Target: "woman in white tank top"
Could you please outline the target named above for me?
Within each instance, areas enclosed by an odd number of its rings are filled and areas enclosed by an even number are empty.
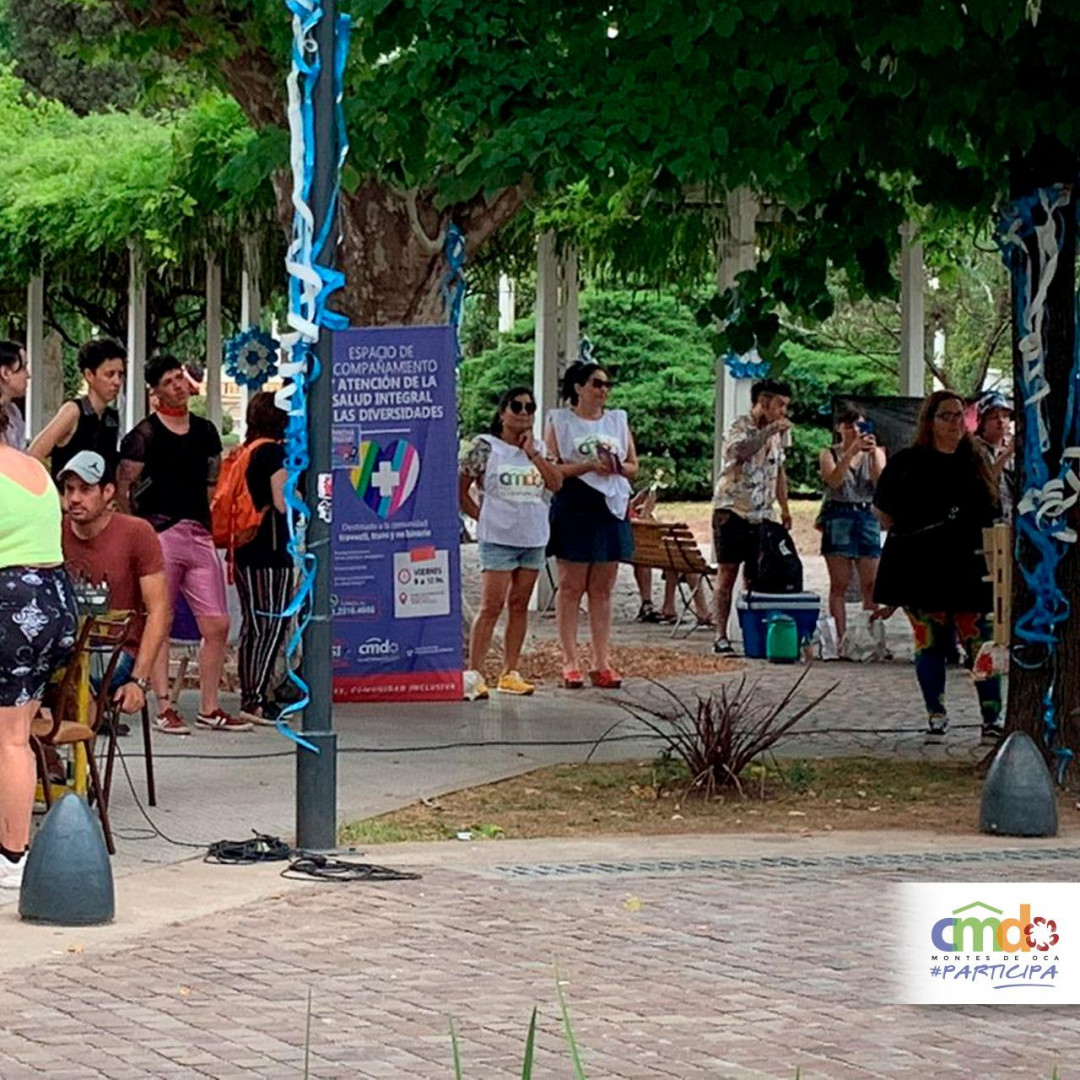
[[[545,563],[549,531],[548,493],[558,491],[564,481],[558,468],[545,458],[544,447],[532,435],[536,404],[530,389],[516,386],[503,394],[490,433],[477,436],[463,456],[460,475],[460,499],[463,512],[477,520],[483,588],[481,604],[470,631],[469,667],[464,674],[464,695],[469,701],[489,697],[483,670],[496,623],[504,607],[508,607],[503,670],[496,687],[501,693],[532,694],[535,687],[523,679],[517,669],[527,627],[528,605],[539,571]],[[482,493],[479,503],[471,494],[474,483]]]
[[[632,558],[633,540],[627,515],[632,481],[638,474],[638,458],[625,411],[605,408],[612,383],[599,364],[577,362],[568,369],[563,382],[563,398],[570,407],[551,412],[545,436],[549,451],[559,464],[565,483],[552,502],[550,552],[558,561],[557,622],[563,661],[563,681],[566,688],[580,688],[584,683],[577,651],[578,614],[581,597],[587,594],[594,668],[588,673],[594,686],[612,689],[620,687],[622,679],[611,666],[609,654],[612,598],[619,562]]]

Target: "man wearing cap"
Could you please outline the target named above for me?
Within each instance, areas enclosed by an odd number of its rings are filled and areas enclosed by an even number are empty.
[[[992,392],[983,396],[976,405],[977,426],[975,433],[975,443],[984,456],[998,497],[1000,508],[999,520],[1011,524],[1013,518],[1014,502],[1014,457],[1015,445],[1012,435],[1012,410],[1006,398],[1000,393]]]
[[[69,459],[59,474],[64,512],[62,539],[65,566],[73,580],[108,586],[110,609],[136,611],[113,681],[116,702],[125,714],[142,710],[155,658],[166,641],[171,620],[171,614],[162,549],[153,527],[148,522],[110,509],[116,492],[114,479],[102,455],[84,449]]]

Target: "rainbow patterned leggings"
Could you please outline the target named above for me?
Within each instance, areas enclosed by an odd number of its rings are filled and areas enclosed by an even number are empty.
[[[989,617],[982,613],[933,611],[904,608],[913,629],[915,647],[914,652],[916,675],[929,714],[945,713],[946,664],[957,639],[964,648],[969,666],[973,662],[982,645],[993,638]],[[984,725],[996,723],[1002,710],[1001,677],[996,675],[975,683]]]

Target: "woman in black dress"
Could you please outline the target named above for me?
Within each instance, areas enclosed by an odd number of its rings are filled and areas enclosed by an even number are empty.
[[[874,499],[875,509],[888,535],[882,554],[874,591],[874,601],[887,607],[903,607],[915,632],[915,671],[927,710],[929,734],[935,741],[943,737],[949,723],[944,700],[947,660],[958,637],[972,664],[983,644],[991,640],[992,589],[986,580],[982,530],[995,520],[995,496],[984,462],[964,424],[964,403],[951,390],[931,393],[921,410],[915,444],[897,453],[882,471]],[[996,739],[1002,732],[1000,676],[994,676],[976,683],[985,738]]]

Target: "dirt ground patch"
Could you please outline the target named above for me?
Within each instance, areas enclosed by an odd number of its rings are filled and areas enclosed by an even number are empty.
[[[692,833],[790,833],[809,835],[835,830],[916,829],[942,834],[976,834],[981,784],[972,765],[844,758],[781,762],[768,767],[753,766],[744,778],[743,791],[712,802],[685,793],[685,779],[680,768],[668,760],[554,766],[501,782],[472,788],[343,827],[341,841],[357,844],[462,838],[474,839],[564,837],[622,834],[649,835]],[[1077,818],[1071,799],[1062,794],[1059,810],[1063,836]]]
[[[662,680],[673,675],[696,675],[722,673],[738,670],[744,666],[741,661],[700,653],[678,652],[671,648],[638,646],[614,646],[611,651],[612,663],[617,671],[626,678]],[[557,641],[538,642],[521,657],[521,672],[524,677],[541,685],[555,686],[561,684],[562,672],[561,652]],[[586,641],[580,647],[580,660],[583,671],[587,672],[593,667],[590,646]],[[488,675],[495,679],[500,668],[500,653],[496,648],[488,665]]]

